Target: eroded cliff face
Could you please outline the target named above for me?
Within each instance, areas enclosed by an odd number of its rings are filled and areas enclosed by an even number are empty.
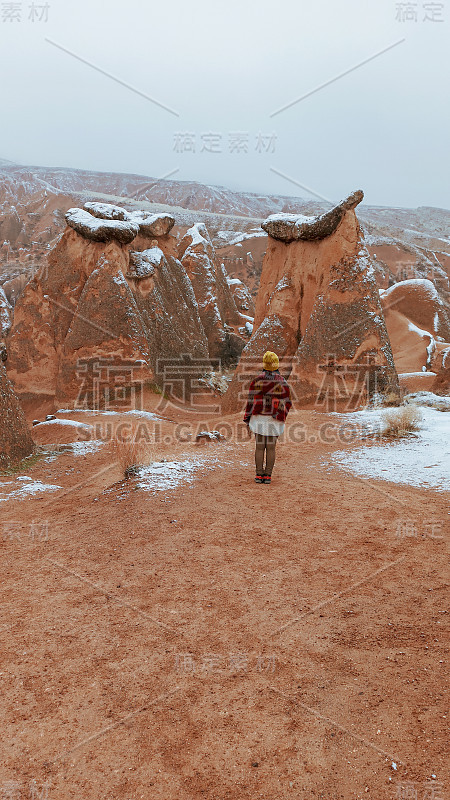
[[[450,387],[450,320],[445,306],[432,282],[426,279],[412,279],[399,282],[381,293],[380,297],[400,383],[407,391],[448,391]]]
[[[277,352],[282,363],[281,371],[288,376],[296,405],[314,405],[318,407],[357,406],[375,392],[398,392],[398,379],[371,263],[354,209],[362,197],[362,192],[353,194],[325,217],[297,219],[292,215],[270,217],[263,225],[269,237],[256,304],[254,332],[244,351],[224,401],[224,410],[236,410],[241,406],[246,377],[259,370],[263,353],[267,349]]]
[[[54,249],[49,255],[47,263],[26,286],[15,308],[13,327],[7,340],[8,362],[8,372],[18,394],[27,399],[35,395],[48,399],[55,396],[65,341],[85,285],[101,260],[115,266],[110,269],[117,274],[127,267],[127,251],[115,241],[107,243],[96,242],[86,239],[71,228],[67,228]],[[85,319],[85,340],[89,340],[95,331],[95,320]]]
[[[26,286],[16,305],[12,329],[7,341],[9,373],[19,395],[27,399],[39,396],[62,406],[74,404],[96,405],[96,389],[100,380],[110,382],[109,393],[113,395],[120,365],[125,365],[125,390],[144,383],[161,382],[160,362],[179,359],[186,355],[198,364],[198,375],[207,370],[212,358],[229,359],[239,355],[246,341],[233,331],[240,319],[225,273],[215,265],[213,248],[204,225],[200,234],[195,225],[187,235],[179,260],[176,239],[169,233],[175,220],[168,215],[131,214],[120,207],[90,202],[84,209],[70,209],[66,214],[68,226],[48,258],[47,263]]]
[[[0,359],[0,468],[7,468],[17,463],[32,453],[34,446],[20,403],[6,374],[6,368]]]
[[[221,264],[217,263],[213,246],[205,225],[200,222],[189,229],[181,241],[178,250],[180,260],[192,285],[197,302],[200,318],[208,340],[209,352],[212,358],[220,359],[225,364],[239,356],[242,351],[244,343],[234,331],[234,327],[242,324],[241,317],[226,278],[226,274]]]
[[[6,337],[9,333],[12,325],[12,309],[1,286],[0,288],[0,350],[3,348]]]

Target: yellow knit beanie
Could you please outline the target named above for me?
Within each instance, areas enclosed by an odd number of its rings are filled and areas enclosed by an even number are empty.
[[[263,357],[263,363],[264,369],[270,371],[274,371],[278,369],[279,365],[279,358],[275,353],[267,350]]]

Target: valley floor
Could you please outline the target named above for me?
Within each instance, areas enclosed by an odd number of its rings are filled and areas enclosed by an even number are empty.
[[[254,484],[253,442],[246,440],[202,447],[186,444],[160,462],[161,476],[170,476],[173,459],[185,465],[161,492],[154,474],[124,481],[107,445],[61,452],[38,459],[25,474],[1,478],[0,495],[2,566],[2,646],[1,689],[2,747],[0,790],[57,800],[197,800],[284,800],[288,798],[338,800],[414,798],[444,800],[450,784],[445,758],[446,732],[444,629],[446,622],[448,497],[446,493],[357,476],[339,468],[332,458],[334,452],[353,452],[361,445],[319,440],[319,426],[335,417],[297,411],[289,421],[306,427],[306,442],[280,442],[272,486]],[[65,415],[85,423],[88,415]],[[163,432],[175,424],[165,420]]]

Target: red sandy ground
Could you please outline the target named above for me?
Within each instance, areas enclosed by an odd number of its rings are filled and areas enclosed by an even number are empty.
[[[114,485],[121,477],[106,448],[85,458],[62,452],[53,462],[39,461],[24,474],[65,487],[60,492],[0,504],[3,522],[21,520],[24,533],[15,538],[2,534],[2,654],[1,681],[2,752],[0,786],[4,794],[12,782],[21,797],[87,800],[280,800],[297,798],[397,800],[413,785],[419,800],[448,798],[449,776],[445,766],[446,725],[444,643],[448,507],[445,495],[324,470],[320,461],[340,444],[280,444],[272,487],[253,483],[253,442],[210,446],[230,464],[198,472],[194,482],[163,494],[133,489],[133,481]],[[27,532],[32,521],[49,520],[48,541],[33,540]],[[309,412],[293,413],[289,422],[304,420],[312,432],[324,418]],[[398,524],[413,523],[417,536],[397,536]],[[209,455],[212,451],[188,445],[186,452]],[[430,537],[430,522],[443,538]]]

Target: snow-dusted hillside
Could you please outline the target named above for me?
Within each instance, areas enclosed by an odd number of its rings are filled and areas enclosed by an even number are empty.
[[[15,279],[17,284],[7,288],[11,300],[21,290],[25,277],[41,266],[49,249],[53,247],[64,226],[64,213],[72,206],[95,200],[118,204],[130,210],[142,209],[149,213],[168,212],[176,218],[174,233],[181,238],[189,227],[199,222],[206,223],[219,258],[223,259],[229,274],[242,280],[256,297],[267,240],[259,225],[266,217],[277,212],[314,215],[329,209],[325,203],[316,200],[230,191],[226,187],[209,186],[190,181],[164,180],[135,174],[107,173],[76,169],[18,165],[0,158],[0,285]],[[380,287],[385,288],[400,280],[426,277],[434,282],[444,303],[450,308],[450,210],[426,207],[415,209],[372,207],[362,204],[358,211],[370,253],[374,259]]]

